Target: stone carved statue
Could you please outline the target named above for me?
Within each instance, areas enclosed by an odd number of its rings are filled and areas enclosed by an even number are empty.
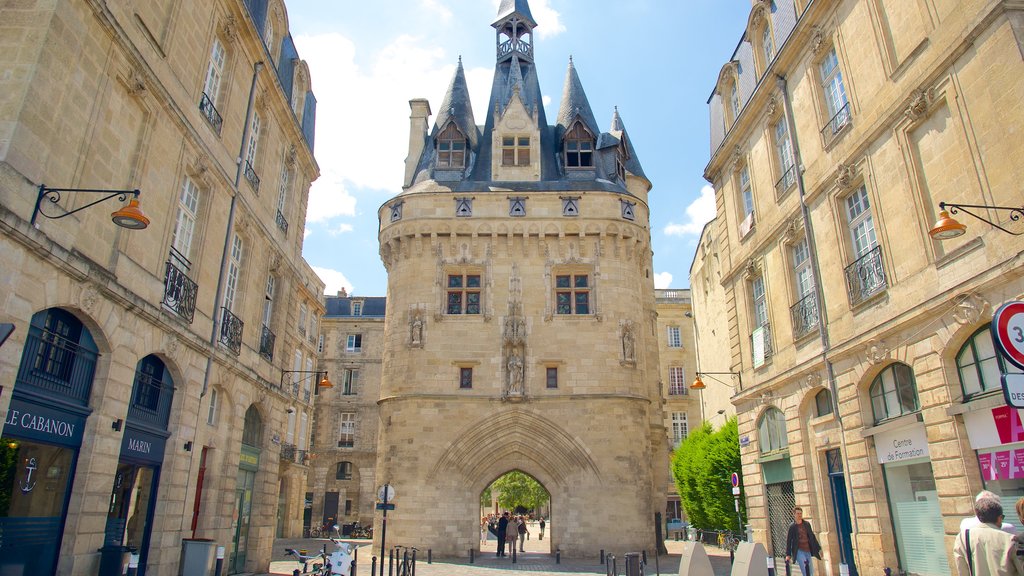
[[[412,315],[410,322],[410,344],[413,346],[421,346],[423,342],[423,334],[425,321],[421,313],[417,312]]]
[[[508,382],[507,391],[507,396],[518,396],[524,393],[523,383],[524,375],[524,368],[522,360],[518,351],[514,351],[509,356],[507,363]]]
[[[624,361],[629,362],[633,362],[636,360],[635,345],[635,338],[632,326],[627,325],[623,327],[622,344]]]

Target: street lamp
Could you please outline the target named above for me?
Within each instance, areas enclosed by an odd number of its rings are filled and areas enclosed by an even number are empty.
[[[720,383],[734,388],[735,386],[712,376],[717,375],[729,375],[737,377],[742,390],[742,381],[740,372],[696,372],[696,378],[690,386],[690,389],[697,390],[702,390],[707,387],[700,376],[711,376],[713,380]]]
[[[145,229],[149,225],[150,221],[141,210],[139,203],[140,190],[85,189],[73,188],[51,188],[41,183],[30,223],[35,228],[37,216],[41,215],[49,219],[61,219],[97,204],[116,197],[123,203],[131,195],[132,197],[128,205],[122,207],[111,214],[113,223],[122,227],[135,230]],[[101,198],[73,210],[60,214],[51,216],[42,211],[43,201],[47,200],[51,205],[60,202],[62,192],[69,193],[80,193],[105,194]]]
[[[966,226],[951,216],[957,214],[961,211],[1002,231],[1015,236],[1021,235],[1024,231],[1015,232],[1007,229],[978,214],[974,213],[969,209],[986,209],[1004,211],[1008,211],[1010,220],[1018,223],[1024,215],[1024,207],[1014,207],[987,205],[953,204],[940,201],[939,206],[940,210],[939,219],[929,231],[929,235],[936,240],[944,240],[962,236],[966,231]]]
[[[319,383],[319,388],[330,388],[334,385],[328,380],[328,371],[296,371],[282,370],[281,381],[281,387],[284,388],[284,379],[287,374],[311,374],[316,376],[323,375],[323,376]]]

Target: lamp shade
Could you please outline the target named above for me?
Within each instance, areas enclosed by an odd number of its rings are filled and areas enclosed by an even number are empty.
[[[126,228],[136,230],[144,229],[149,226],[150,221],[141,210],[138,198],[136,197],[131,199],[128,205],[121,208],[111,214],[112,221],[117,225]]]
[[[938,220],[935,224],[929,231],[929,235],[933,238],[939,240],[944,240],[958,237],[964,234],[966,230],[966,226],[955,219],[944,209],[940,211]]]
[[[690,389],[697,390],[702,390],[706,388],[706,387],[699,374],[690,386]]]
[[[331,388],[333,387],[333,383],[329,380],[326,373],[324,373],[324,376],[320,382],[319,385],[320,388]]]

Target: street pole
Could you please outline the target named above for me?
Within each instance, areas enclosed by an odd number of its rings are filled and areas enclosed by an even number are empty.
[[[736,513],[738,526],[738,532],[743,535],[744,532],[740,513],[739,502],[739,497],[734,495],[734,505]]]
[[[382,523],[381,548],[380,557],[383,559],[385,555],[386,545],[387,523],[386,525],[387,515],[388,491],[389,484],[385,483],[383,491],[383,512]],[[384,576],[384,563],[382,560],[380,567],[380,576]]]

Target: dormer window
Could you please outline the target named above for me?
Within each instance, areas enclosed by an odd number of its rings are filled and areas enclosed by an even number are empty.
[[[504,136],[502,139],[502,166],[530,166],[530,136]]]
[[[584,127],[582,123],[576,122],[566,135],[564,141],[565,166],[568,168],[593,168],[593,157],[594,141],[593,137],[588,130]]]
[[[465,137],[459,129],[454,123],[450,123],[441,133],[437,139],[437,168],[442,169],[461,169],[465,167],[465,161],[467,142]]]

